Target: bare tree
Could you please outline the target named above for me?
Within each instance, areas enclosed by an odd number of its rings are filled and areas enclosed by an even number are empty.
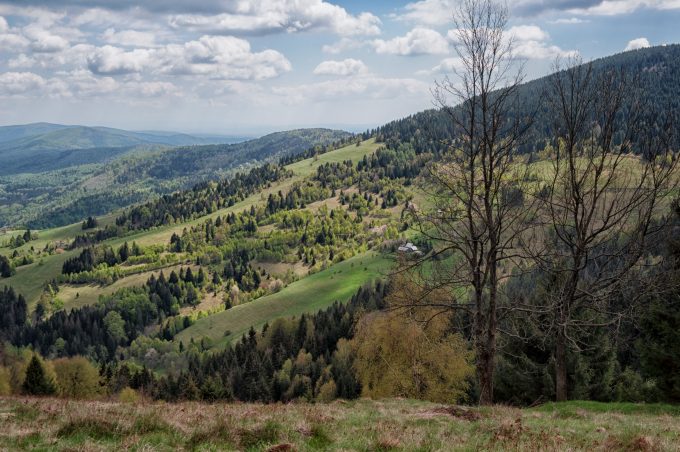
[[[517,90],[523,79],[522,68],[512,54],[512,40],[504,31],[508,18],[507,7],[492,0],[464,0],[454,16],[460,71],[436,84],[433,94],[436,104],[448,114],[455,128],[456,141],[447,144],[449,148],[442,160],[429,165],[426,179],[428,204],[421,209],[410,206],[416,230],[433,244],[434,250],[415,262],[408,262],[401,271],[409,273],[409,290],[402,290],[403,299],[392,303],[397,307],[428,307],[421,312],[435,315],[461,311],[466,322],[460,326],[470,333],[476,353],[476,371],[480,392],[479,404],[491,404],[493,400],[493,382],[500,307],[499,282],[508,275],[502,271],[502,263],[514,257],[515,242],[529,209],[522,208],[521,184],[526,166],[516,164],[518,144],[530,123],[530,118],[519,118],[511,114],[518,101]]]
[[[582,346],[576,338],[588,329],[603,327],[618,322],[625,313],[613,310],[611,305],[612,293],[630,283],[629,278],[643,273],[644,260],[647,241],[661,230],[663,213],[670,207],[664,201],[676,186],[677,159],[671,150],[672,123],[667,116],[649,114],[635,96],[635,81],[620,71],[594,71],[592,66],[573,59],[565,70],[556,63],[556,74],[552,76],[549,99],[554,121],[555,143],[550,168],[541,178],[549,180],[537,197],[540,203],[537,225],[525,238],[525,246],[541,271],[551,275],[550,295],[542,312],[549,312],[553,323],[547,327],[555,341],[556,399],[567,400],[567,352],[570,346],[577,350]]]

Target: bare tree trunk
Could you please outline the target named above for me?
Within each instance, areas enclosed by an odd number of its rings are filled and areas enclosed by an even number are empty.
[[[482,356],[479,362],[477,371],[480,387],[480,392],[479,405],[491,405],[493,402],[493,386],[495,366],[496,342],[496,327],[492,328],[491,325],[496,323],[494,314],[494,320],[489,320],[489,327],[487,328],[485,340],[483,344]]]
[[[566,358],[567,348],[566,339],[564,327],[560,326],[557,331],[555,349],[555,382],[556,402],[564,401],[568,400],[567,363],[567,356]]]
[[[441,160],[428,165],[430,176],[426,181],[426,187],[431,188],[431,206],[421,212],[411,207],[419,233],[433,243],[433,251],[416,264],[412,280],[424,296],[439,295],[439,301],[430,303],[417,299],[404,300],[404,305],[410,309],[415,305],[441,311],[462,311],[472,324],[464,328],[476,353],[476,375],[480,394],[479,403],[485,405],[493,403],[493,384],[499,325],[499,291],[501,262],[511,258],[517,237],[529,209],[520,207],[508,200],[507,192],[518,188],[524,179],[514,162],[518,147],[533,118],[517,118],[510,113],[518,99],[517,90],[523,78],[522,68],[514,57],[512,38],[503,34],[509,17],[506,5],[496,0],[461,0],[459,9],[454,15],[459,44],[456,49],[461,60],[461,68],[456,74],[455,83],[447,77],[437,84],[433,92],[436,104],[448,114],[454,125],[455,136]],[[424,272],[419,264],[427,261],[429,270]]]

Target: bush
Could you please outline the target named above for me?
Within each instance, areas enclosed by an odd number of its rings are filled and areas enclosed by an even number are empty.
[[[73,358],[64,358],[53,361],[53,365],[57,378],[57,382],[60,396],[70,398],[83,399],[95,397],[98,393],[100,388],[99,381],[99,374],[97,368],[93,365],[84,357],[75,357]]]
[[[118,401],[125,403],[137,403],[140,398],[138,392],[133,389],[129,387],[124,387],[118,395]]]
[[[394,313],[378,313],[370,313],[362,318],[357,326],[357,333],[352,341],[356,356],[354,364],[358,378],[362,385],[362,395],[375,398],[400,397],[413,398],[445,403],[456,403],[464,397],[469,386],[469,379],[473,375],[472,356],[462,336],[448,333],[448,320],[441,316],[435,318],[426,326]]]
[[[0,396],[6,396],[11,394],[11,386],[10,381],[11,375],[8,369],[4,368],[5,367],[0,367]]]
[[[633,402],[637,403],[646,402],[650,403],[657,402],[661,399],[661,394],[653,380],[649,380],[645,381],[640,374],[629,368],[620,374],[616,385],[614,391],[615,400],[619,402]]]

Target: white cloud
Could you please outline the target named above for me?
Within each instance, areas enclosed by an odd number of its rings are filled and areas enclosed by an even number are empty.
[[[564,50],[557,46],[548,44],[550,38],[549,34],[536,25],[520,25],[511,27],[507,32],[507,36],[513,39],[513,56],[518,58],[535,59],[551,59],[557,57],[567,58],[577,56],[579,51],[573,50]]]
[[[77,44],[58,52],[23,54],[11,60],[17,67],[39,67],[45,69],[57,69],[61,71],[69,70],[71,68],[85,68],[87,65],[87,58],[95,52],[96,47],[90,44]]]
[[[331,60],[321,62],[312,72],[316,75],[328,75],[347,76],[360,74],[368,72],[365,64],[360,60],[359,60],[349,58],[341,61]]]
[[[625,51],[634,50],[650,47],[651,45],[648,39],[644,37],[634,39],[628,42],[627,47],[626,45]]]
[[[440,61],[438,65],[429,70],[422,70],[415,73],[418,75],[425,75],[454,73],[464,68],[464,64],[459,57],[452,57],[450,58],[446,58]]]
[[[0,74],[0,95],[19,95],[37,91],[42,89],[45,85],[46,81],[41,76],[31,72],[8,72]]]
[[[570,10],[575,13],[587,15],[618,15],[631,13],[641,8],[646,8],[660,10],[665,10],[680,9],[680,0],[602,0],[604,1],[593,2],[592,6],[580,8],[574,8]]]
[[[517,41],[544,41],[549,39],[549,34],[536,25],[521,25],[517,26],[514,26],[509,29],[507,34]]]
[[[133,47],[153,47],[156,45],[155,34],[150,32],[131,30],[123,30],[117,31],[113,28],[107,28],[102,35],[103,40],[110,44]]]
[[[548,45],[543,42],[533,41],[518,42],[513,50],[513,56],[518,58],[535,59],[552,59],[557,57],[566,58],[578,57],[579,53],[577,50],[564,50],[557,46],[553,45]]]
[[[68,87],[68,92],[80,98],[85,97],[90,97],[103,96],[119,92],[120,85],[113,77],[105,76],[99,77],[95,76],[89,71],[81,69],[66,73],[61,73],[62,80]]]
[[[565,25],[576,24],[580,24],[589,22],[588,20],[575,17],[570,17],[572,18],[561,18],[554,20],[550,21],[551,24]]]
[[[252,52],[248,41],[230,36],[203,36],[199,40],[188,42],[183,45],[169,45],[157,52],[163,66],[163,72],[174,74],[189,74],[204,75],[216,78],[239,80],[262,80],[276,77],[283,73],[291,70],[291,65],[284,55],[274,50],[269,49],[259,52]]]
[[[378,39],[373,41],[372,44],[378,54],[390,54],[407,56],[410,55],[435,54],[445,54],[449,52],[449,44],[446,38],[436,31],[428,28],[417,27],[410,31],[404,36],[395,37],[389,40]]]
[[[184,75],[197,75],[221,79],[246,80],[262,80],[276,77],[283,73],[291,70],[291,63],[280,53],[270,49],[259,52],[252,52],[249,42],[243,39],[225,36],[204,36],[199,39],[181,44],[171,44],[155,49],[136,49],[127,51],[121,48],[108,45],[96,49],[87,59],[87,65],[93,73],[101,75],[117,75],[149,72],[159,74]]]
[[[61,36],[57,35],[46,29],[36,24],[32,24],[23,28],[23,35],[31,41],[30,46],[34,53],[50,53],[59,52],[66,49],[69,45],[69,41]]]
[[[516,0],[511,4],[513,14],[517,16],[535,16],[549,10],[564,11],[580,15],[612,15],[629,14],[641,8],[660,10],[680,9],[680,0],[549,0]]]
[[[14,53],[22,51],[26,49],[30,43],[28,39],[18,34],[12,33],[0,33],[0,48],[8,52],[12,52]]]
[[[358,35],[376,35],[380,33],[381,20],[371,13],[363,12],[357,15],[350,14],[342,7],[320,0],[256,0],[248,2],[230,2],[223,5],[224,12],[215,15],[181,14],[170,17],[170,24],[175,27],[221,34],[264,34],[284,32],[297,32],[311,30],[328,30],[343,36]]]
[[[96,49],[87,59],[88,67],[92,73],[103,75],[116,75],[141,72],[147,68],[153,63],[152,52],[146,49],[138,49],[127,51],[117,47],[107,45]]]
[[[274,94],[282,96],[287,103],[319,102],[355,99],[388,99],[407,96],[429,96],[429,84],[413,79],[385,78],[373,76],[366,77],[354,77],[296,86],[276,87],[272,90]]]
[[[409,3],[404,7],[402,12],[390,16],[397,20],[413,22],[418,24],[432,26],[440,26],[453,21],[453,13],[457,5],[455,1],[451,0],[423,0],[415,2]]]
[[[5,18],[1,16],[0,17],[0,33],[5,33],[9,30],[9,26]]]
[[[179,89],[173,84],[169,82],[154,81],[150,82],[138,82],[134,81],[126,84],[125,89],[130,92],[130,94],[138,95],[144,97],[160,97],[173,95],[176,96],[181,94]]]
[[[33,58],[29,58],[27,55],[22,53],[17,57],[9,60],[8,65],[11,68],[28,68],[34,66],[36,62]]]

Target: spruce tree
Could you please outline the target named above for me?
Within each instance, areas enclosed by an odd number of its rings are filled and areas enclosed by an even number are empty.
[[[45,396],[55,394],[56,390],[55,385],[51,378],[48,376],[41,360],[34,354],[26,370],[26,376],[22,386],[24,394],[33,395]]]

